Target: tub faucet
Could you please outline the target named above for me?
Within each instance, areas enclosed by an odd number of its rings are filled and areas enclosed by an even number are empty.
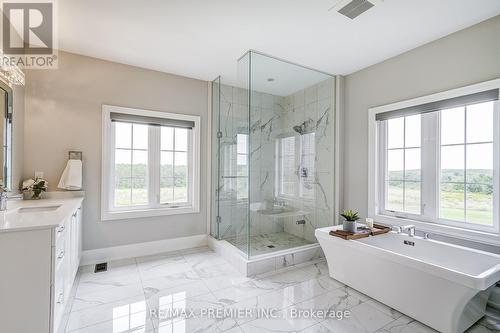
[[[408,232],[408,236],[410,237],[414,237],[415,235],[415,226],[413,225],[408,225],[401,227],[402,232],[403,231],[407,231]]]
[[[398,234],[402,232],[402,228],[399,226],[393,226],[392,225],[391,230],[397,233]]]

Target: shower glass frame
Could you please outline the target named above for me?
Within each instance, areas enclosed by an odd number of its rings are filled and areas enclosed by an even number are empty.
[[[337,147],[336,142],[335,85],[335,76],[255,51],[249,50],[238,61],[238,72],[237,81],[233,88],[231,104],[226,103],[227,96],[222,91],[225,87],[220,76],[212,82],[212,170],[212,195],[211,206],[212,210],[210,234],[217,239],[225,239],[234,244],[230,237],[236,237],[238,246],[248,259],[253,259],[259,256],[256,250],[252,248],[252,236],[259,233],[259,228],[265,229],[265,223],[251,220],[255,213],[255,206],[267,204],[270,200],[274,201],[280,197],[274,192],[272,196],[264,199],[258,191],[252,194],[252,188],[258,179],[255,175],[264,171],[252,163],[253,154],[261,138],[252,135],[253,118],[252,111],[261,92],[267,89],[264,78],[267,74],[266,67],[271,72],[276,68],[282,68],[281,72],[277,70],[278,77],[276,81],[280,84],[288,79],[292,82],[298,82],[296,87],[301,87],[301,80],[313,86],[327,80],[331,82],[329,87],[331,96],[328,113],[330,117],[329,134],[331,153],[329,168],[331,179],[327,180],[328,186],[321,185],[318,174],[314,168],[314,179],[310,182],[315,188],[320,186],[324,196],[324,202],[329,201],[329,214],[320,215],[316,206],[318,198],[312,204],[315,218],[324,217],[323,225],[319,225],[317,220],[315,227],[327,226],[335,224],[337,214],[335,173]],[[231,178],[233,184],[238,183],[238,174],[226,173],[224,157],[224,149],[228,149],[227,145],[237,146],[239,142],[234,138],[229,142],[223,138],[221,123],[229,121],[220,115],[226,111],[227,116],[232,111],[232,130],[240,120],[236,133],[247,135],[246,145],[247,163],[246,172],[247,200],[234,200],[229,203],[229,207],[223,207],[221,198]],[[321,118],[314,118],[310,122],[306,119],[302,124],[307,135],[307,124],[319,126]],[[228,237],[226,232],[231,230],[237,220],[240,224],[235,235]],[[317,244],[312,231],[308,235],[310,244]],[[270,171],[276,179],[277,159],[273,159],[276,168]],[[277,142],[277,138],[285,133],[278,133],[272,138]],[[237,111],[241,111],[239,120],[235,122]],[[267,80],[271,85],[274,79],[270,76]],[[283,95],[279,87],[275,95]],[[306,85],[300,89],[304,91],[310,87]],[[302,119],[296,126],[287,126],[295,129],[301,123]],[[278,74],[283,74],[286,80],[281,79]],[[295,134],[298,138],[302,137],[303,133]],[[272,185],[276,192],[275,178]],[[330,195],[324,194],[324,186]],[[227,219],[233,224],[227,225]],[[236,137],[234,132],[229,136]],[[314,160],[319,158],[314,155]],[[265,230],[260,232],[266,234]],[[245,114],[243,118],[243,109]]]

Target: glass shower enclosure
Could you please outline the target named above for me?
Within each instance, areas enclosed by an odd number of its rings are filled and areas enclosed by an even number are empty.
[[[215,238],[226,240],[243,252],[249,259],[279,251],[310,246],[317,243],[314,233],[316,228],[333,225],[335,213],[335,80],[334,76],[253,51],[248,51],[238,62],[237,80],[227,85],[220,76],[212,82],[212,169],[211,235]]]

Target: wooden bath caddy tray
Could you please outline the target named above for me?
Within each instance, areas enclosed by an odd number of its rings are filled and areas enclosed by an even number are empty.
[[[349,232],[342,230],[332,230],[329,234],[333,236],[342,238],[346,240],[351,240],[369,237],[370,235],[373,236],[384,234],[390,231],[390,228],[382,225],[374,224],[373,228],[371,230],[369,229],[361,230],[355,233]]]

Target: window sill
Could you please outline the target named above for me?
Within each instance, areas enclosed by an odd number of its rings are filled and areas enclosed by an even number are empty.
[[[500,235],[498,231],[486,232],[445,225],[434,223],[421,221],[408,218],[403,218],[379,214],[375,214],[374,216],[369,216],[377,222],[389,225],[394,225],[399,226],[411,224],[415,226],[417,230],[441,235],[465,240],[485,243],[488,244],[498,246],[500,245]]]
[[[101,214],[101,221],[118,220],[153,217],[173,215],[190,214],[199,213],[199,209],[192,206],[185,206],[187,207],[165,208],[139,209],[135,210],[113,211],[103,211]]]

